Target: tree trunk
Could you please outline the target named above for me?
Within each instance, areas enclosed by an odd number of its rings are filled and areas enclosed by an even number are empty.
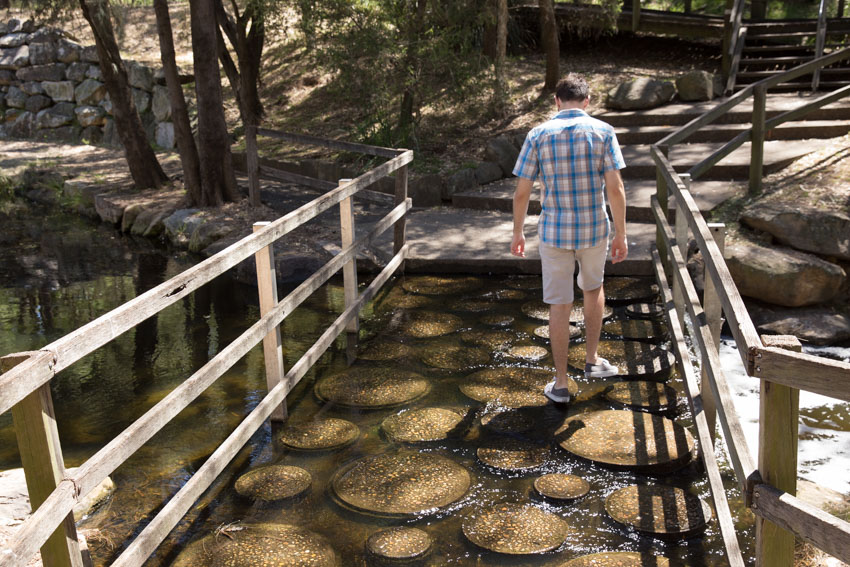
[[[496,31],[496,57],[494,61],[494,72],[495,78],[493,108],[497,115],[504,115],[507,109],[508,87],[504,69],[506,57],[508,9],[507,0],[492,0],[494,4],[495,12],[497,16]]]
[[[492,60],[496,60],[498,51],[497,44],[497,25],[498,17],[495,4],[492,0],[487,0],[484,7],[485,13],[484,26],[482,42],[482,51],[484,56]]]
[[[90,26],[94,36],[102,76],[113,107],[113,116],[118,136],[123,146],[128,166],[136,187],[140,189],[161,187],[167,179],[148,141],[140,118],[135,106],[125,67],[121,58],[109,14],[109,0],[79,0],[83,14]]]
[[[242,120],[246,124],[258,125],[264,113],[258,90],[260,70],[265,37],[264,20],[264,7],[255,2],[250,2],[243,13],[235,12],[235,20],[227,13],[221,0],[215,0],[216,20],[237,56],[238,64],[233,61],[225,45],[223,36],[219,33],[218,55],[227,75],[239,107]],[[235,5],[233,10],[239,10]]]
[[[174,128],[176,141],[184,175],[184,184],[190,204],[194,206],[199,205],[201,201],[200,167],[198,153],[194,138],[191,129],[187,107],[182,88],[176,63],[172,29],[167,0],[154,0],[154,5],[162,61],[168,92],[172,121]]]
[[[409,7],[414,11],[407,20],[408,27],[406,31],[406,44],[404,50],[404,58],[403,69],[405,74],[404,79],[405,84],[401,102],[398,123],[398,132],[401,137],[401,142],[406,148],[409,144],[414,124],[414,115],[417,109],[417,99],[416,86],[419,79],[421,67],[419,44],[422,38],[427,0],[412,0]]]
[[[542,42],[546,55],[546,68],[544,90],[551,91],[555,89],[560,78],[559,59],[560,55],[559,36],[559,31],[553,5],[553,0],[539,0],[539,5],[541,20],[541,26]]]
[[[220,76],[217,54],[218,30],[215,11],[214,0],[189,0],[198,118],[198,138],[201,185],[201,206],[217,206],[226,201],[235,201],[237,197],[236,183],[232,165],[232,158],[223,107]]]

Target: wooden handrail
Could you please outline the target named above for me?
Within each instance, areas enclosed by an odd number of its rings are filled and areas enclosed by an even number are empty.
[[[329,149],[359,153],[382,157],[393,158],[398,156],[408,150],[402,150],[343,141],[333,140],[307,135],[291,133],[262,128],[257,128],[257,134],[278,139],[302,144],[323,147]]]
[[[823,54],[826,40],[827,30],[826,0],[820,0],[819,7],[815,52],[814,59],[820,58]],[[813,72],[812,87],[813,92],[817,90],[820,82],[821,68],[818,68]]]

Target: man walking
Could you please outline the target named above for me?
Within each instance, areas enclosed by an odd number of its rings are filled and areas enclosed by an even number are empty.
[[[542,211],[538,224],[539,248],[542,265],[544,303],[550,304],[550,339],[557,376],[544,389],[545,395],[554,402],[565,403],[570,401],[567,373],[569,341],[569,321],[574,297],[573,278],[576,261],[579,266],[578,285],[583,290],[586,339],[585,378],[615,376],[619,369],[597,355],[604,306],[603,279],[610,230],[605,208],[606,192],[614,223],[614,235],[611,245],[612,263],[626,259],[628,252],[625,217],[626,202],[623,184],[619,170],[626,166],[612,126],[586,115],[585,110],[590,101],[586,80],[571,73],[556,87],[555,102],[558,113],[553,118],[531,130],[526,138],[513,172],[519,178],[513,200],[513,235],[510,252],[517,256],[525,256],[525,238],[523,228],[533,183],[539,175],[542,179]]]

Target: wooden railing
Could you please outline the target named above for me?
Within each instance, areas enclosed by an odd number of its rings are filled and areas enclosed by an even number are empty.
[[[734,0],[732,7],[724,13],[724,28],[722,48],[722,76],[726,92],[731,93],[734,88],[736,78],[747,31],[743,24],[743,17],[745,6],[745,0]]]
[[[680,142],[742,101],[754,90],[763,94],[765,83],[742,92],[663,139],[651,152],[657,168],[658,189],[651,202],[658,230],[657,250],[653,251],[656,277],[660,285],[676,354],[682,365],[684,381],[693,414],[698,439],[730,565],[744,565],[713,449],[715,420],[719,419],[735,476],[748,507],[756,514],[756,565],[760,567],[792,567],[795,536],[844,561],[850,563],[850,524],[796,499],[798,409],[799,389],[850,402],[850,365],[801,353],[796,337],[759,336],[723,258],[724,227],[706,223],[689,190],[691,175],[676,173],[667,156],[668,144]],[[761,381],[758,455],[754,458],[747,444],[718,355],[721,314],[725,316],[748,375]],[[705,261],[705,290],[702,304],[686,267],[688,242],[692,237]],[[756,138],[756,123],[771,125],[802,115],[822,104],[811,103],[765,122],[762,102],[750,136]],[[690,322],[692,339],[699,353],[703,381],[699,384],[689,358],[684,333],[686,315]],[[675,197],[675,228],[668,224],[668,197]],[[704,173],[710,166],[703,163],[690,170]],[[715,164],[720,158],[713,155],[706,163]],[[667,282],[672,278],[672,291]]]
[[[390,159],[355,179],[341,181],[320,197],[274,221],[255,225],[255,232],[208,259],[35,352],[19,353],[3,357],[0,379],[0,414],[12,411],[33,512],[0,555],[0,567],[24,567],[40,548],[45,566],[83,565],[72,518],[74,506],[259,342],[263,341],[269,392],[112,564],[127,567],[141,565],[267,419],[285,417],[285,397],[341,333],[356,328],[360,310],[402,265],[408,253],[404,228],[405,216],[413,204],[407,196],[407,167],[413,158],[413,151],[370,147],[263,130],[261,134],[326,147],[340,147]],[[71,474],[65,471],[48,383],[62,370],[181,299],[251,256],[256,258],[261,315],[258,321]],[[290,232],[336,204],[340,204],[343,250],[283,299],[278,302],[272,245]],[[291,312],[342,268],[344,272],[345,310],[288,372],[284,372],[279,326]],[[365,234],[355,239],[351,198],[365,194],[369,186],[395,172],[395,206]],[[394,257],[358,296],[355,261],[357,252],[375,241],[382,232],[395,226]],[[249,163],[259,163],[255,143],[252,157],[249,152]],[[252,184],[257,178],[256,168],[252,174]]]

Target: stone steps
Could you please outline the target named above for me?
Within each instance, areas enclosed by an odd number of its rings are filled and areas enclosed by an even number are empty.
[[[796,140],[812,138],[821,139],[838,137],[850,132],[850,119],[845,120],[816,120],[789,122],[767,132],[766,140]],[[667,126],[627,126],[615,128],[618,139],[622,145],[645,144],[652,144],[656,143],[671,132],[671,128]],[[687,139],[689,143],[703,142],[722,143],[729,141],[742,132],[750,128],[750,123],[738,124],[712,124],[704,127]]]

